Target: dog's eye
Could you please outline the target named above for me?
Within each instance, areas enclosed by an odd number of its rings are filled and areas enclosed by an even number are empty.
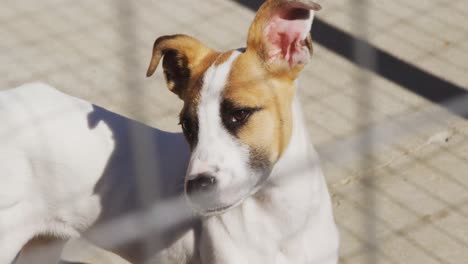
[[[233,135],[237,135],[238,130],[244,126],[252,116],[256,112],[261,111],[263,108],[259,106],[253,106],[255,107],[237,105],[228,100],[224,100],[221,105],[220,111],[222,122],[225,128]]]
[[[245,123],[249,117],[251,115],[252,111],[247,109],[240,109],[232,112],[230,116],[230,123],[233,125],[241,125]]]

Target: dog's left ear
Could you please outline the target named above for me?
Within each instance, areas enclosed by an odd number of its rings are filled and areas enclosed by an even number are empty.
[[[285,72],[292,73],[295,79],[297,76],[310,59],[312,52],[312,45],[310,33],[314,12],[321,9],[320,5],[312,0],[267,0],[259,10],[250,28],[248,37],[247,50],[257,53],[260,59],[269,70],[275,73],[280,72]]]

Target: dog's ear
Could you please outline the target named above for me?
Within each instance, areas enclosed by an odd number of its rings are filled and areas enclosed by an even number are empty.
[[[168,88],[182,99],[185,91],[189,85],[192,77],[198,75],[199,67],[208,55],[215,53],[215,52],[196,39],[186,35],[172,35],[159,37],[154,43],[151,61],[147,73],[147,77],[150,77],[156,70],[162,57],[164,74]]]
[[[312,0],[267,0],[259,10],[249,30],[247,46],[247,51],[252,51],[257,53],[260,59],[269,70],[275,72],[284,72],[293,73],[293,78],[296,78],[305,65],[310,59],[312,52],[312,43],[310,33],[314,12],[321,9],[321,6]]]

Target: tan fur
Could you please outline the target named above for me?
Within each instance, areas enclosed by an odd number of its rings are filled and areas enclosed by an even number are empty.
[[[214,63],[214,66],[218,66],[226,62],[231,56],[233,52],[234,51],[229,51],[224,53],[223,53],[219,55],[216,59]]]
[[[276,162],[288,144],[290,138],[292,127],[292,117],[291,108],[292,100],[294,93],[294,80],[287,74],[281,75],[273,74],[262,67],[262,63],[255,54],[249,52],[240,55],[238,59],[234,62],[232,71],[229,78],[229,84],[224,93],[224,98],[236,103],[237,105],[251,107],[258,107],[263,110],[257,112],[251,117],[246,125],[242,127],[238,134],[240,140],[255,149],[258,149],[269,154],[269,158],[272,163]]]

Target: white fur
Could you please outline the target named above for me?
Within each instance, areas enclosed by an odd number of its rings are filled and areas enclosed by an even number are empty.
[[[0,193],[0,263],[9,263],[27,241],[37,234],[55,234],[61,237],[75,237],[97,219],[100,209],[98,199],[92,192],[94,185],[101,175],[113,147],[110,130],[102,123],[93,130],[88,129],[86,117],[92,110],[92,105],[78,99],[67,96],[46,85],[36,83],[0,93],[0,119],[2,123],[0,130],[0,167],[2,191]]]

